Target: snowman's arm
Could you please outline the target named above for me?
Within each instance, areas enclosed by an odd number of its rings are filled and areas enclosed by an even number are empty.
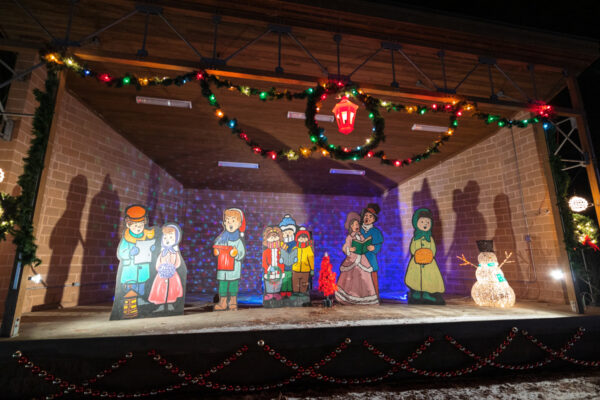
[[[464,254],[461,254],[461,256],[457,256],[458,259],[462,261],[464,261],[459,265],[462,266],[470,265],[472,266],[476,268],[477,268],[477,266],[470,262],[465,258]]]
[[[500,267],[501,269],[504,264],[512,263],[516,262],[514,260],[508,261],[510,257],[511,257],[513,253],[512,252],[508,253],[505,250],[505,258],[503,262],[499,265],[499,269]]]

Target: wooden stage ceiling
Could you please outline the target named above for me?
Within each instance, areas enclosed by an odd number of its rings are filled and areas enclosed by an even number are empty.
[[[340,35],[340,75],[348,75],[374,96],[407,104],[425,104],[443,99],[468,98],[477,101],[481,110],[511,117],[531,99],[549,100],[565,87],[564,70],[576,75],[598,56],[597,45],[592,41],[518,29],[362,1],[330,2],[289,1],[259,0],[251,2],[223,1],[152,1],[140,3],[123,0],[81,0],[75,4],[68,40],[78,42],[66,51],[87,61],[92,69],[118,75],[126,73],[151,76],[176,75],[202,66],[220,71],[219,75],[253,87],[303,90],[338,70],[335,34]],[[200,188],[375,196],[452,156],[493,134],[495,129],[474,118],[464,117],[451,140],[441,148],[442,152],[410,167],[398,168],[383,165],[376,159],[345,163],[317,155],[297,161],[272,161],[253,154],[248,146],[217,123],[213,110],[202,96],[198,84],[164,88],[108,88],[96,81],[68,74],[67,89],[100,115],[104,120],[188,188]],[[288,111],[305,112],[305,101],[261,101],[221,88],[214,91],[227,114],[236,118],[249,135],[264,147],[284,148],[311,144],[303,120],[287,120]],[[39,48],[54,37],[64,39],[69,17],[70,1],[20,0],[16,2],[0,1],[1,49]],[[412,124],[448,126],[447,114],[419,116],[386,112],[386,141],[381,146],[391,158],[405,158],[425,150],[439,134],[411,131]],[[371,128],[365,109],[360,108],[355,131],[347,136],[339,134],[334,123],[322,123],[331,142],[352,146],[362,145]],[[135,95],[192,101],[192,110],[135,104]],[[217,167],[217,161],[259,162],[258,171]],[[366,176],[329,175],[330,168],[366,169]],[[136,13],[97,35],[89,35],[137,9]],[[330,113],[336,98],[330,98],[323,103],[322,113]],[[135,56],[142,46],[147,21],[146,57]],[[280,37],[282,73],[276,73]],[[48,34],[30,16],[37,18]],[[187,46],[178,34],[194,47]],[[389,86],[394,79],[398,87]],[[227,60],[226,65],[214,59]]]

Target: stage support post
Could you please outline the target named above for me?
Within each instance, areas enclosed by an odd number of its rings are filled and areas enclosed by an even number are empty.
[[[21,318],[23,303],[25,298],[28,280],[23,278],[25,269],[28,265],[23,265],[20,261],[20,249],[17,248],[14,260],[9,289],[7,294],[0,332],[0,336],[5,337],[13,337],[18,335]],[[49,167],[52,154],[53,144],[57,131],[58,118],[61,102],[64,95],[66,74],[62,70],[58,75],[59,83],[55,96],[55,106],[46,149],[43,158],[44,166],[38,178],[38,183],[36,193],[33,199],[34,212],[32,218],[34,233],[35,238],[39,238],[42,208],[43,202],[38,200],[39,195],[45,190]]]
[[[600,176],[596,157],[592,141],[592,137],[587,120],[582,97],[576,77],[569,74],[566,79],[572,107],[579,112],[575,117],[577,125],[580,143],[586,160],[586,170],[591,191],[597,219],[600,223],[600,188],[599,184]]]
[[[547,183],[551,209],[557,236],[559,256],[559,267],[565,276],[563,289],[566,289],[566,298],[575,312],[582,314],[584,311],[581,297],[577,285],[576,279],[567,250],[565,246],[565,230],[563,220],[563,216],[558,206],[558,192],[554,175],[550,166],[550,156],[552,152],[546,136],[548,133],[537,125],[533,125],[535,141],[543,170]]]

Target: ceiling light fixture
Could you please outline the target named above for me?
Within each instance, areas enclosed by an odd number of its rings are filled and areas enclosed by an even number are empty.
[[[177,100],[158,98],[140,96],[136,96],[136,103],[139,104],[151,105],[171,107],[184,108],[191,109],[193,104],[189,101],[181,100]]]
[[[305,113],[301,112],[288,111],[287,116],[288,119],[306,119]],[[326,115],[318,114],[315,116],[315,120],[323,122],[334,122],[335,119],[333,115]]]
[[[448,127],[420,124],[413,124],[412,128],[410,128],[414,131],[418,131],[437,132],[446,132],[448,129]]]
[[[227,161],[219,161],[218,164],[219,167],[227,167],[238,168],[255,169],[259,169],[259,164],[257,163],[234,162]]]
[[[362,170],[342,169],[336,169],[332,168],[331,170],[330,168],[330,174],[338,174],[355,175],[359,175],[364,176],[366,172],[364,171],[366,170]]]

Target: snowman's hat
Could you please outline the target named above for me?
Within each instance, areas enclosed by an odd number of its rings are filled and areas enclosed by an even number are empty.
[[[476,241],[478,248],[479,252],[494,252],[493,245],[493,240],[479,240],[477,241]]]

